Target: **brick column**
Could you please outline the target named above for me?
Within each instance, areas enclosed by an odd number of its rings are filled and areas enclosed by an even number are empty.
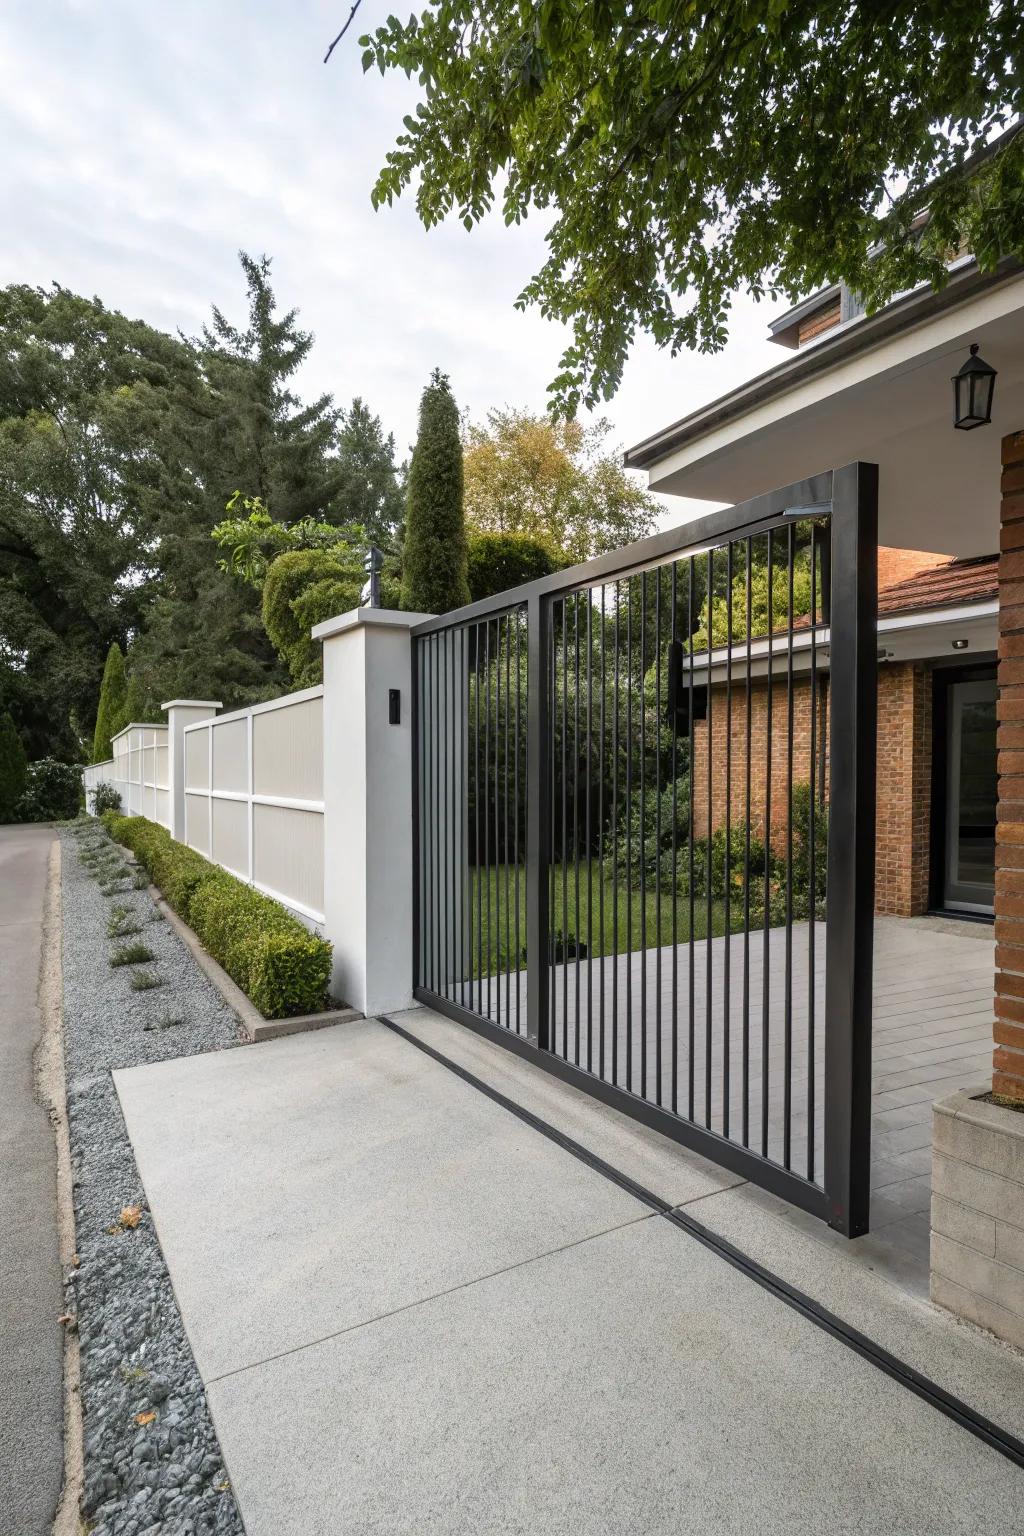
[[[1002,439],[1002,489],[999,576],[998,721],[998,789],[995,915],[996,952],[993,1093],[1016,1102],[1024,1102],[1024,429]]]

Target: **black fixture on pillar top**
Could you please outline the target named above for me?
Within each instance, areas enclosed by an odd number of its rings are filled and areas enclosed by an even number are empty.
[[[998,372],[978,356],[979,348],[977,344],[971,344],[969,357],[952,379],[954,387],[954,427],[963,430],[970,430],[990,423],[995,380]]]

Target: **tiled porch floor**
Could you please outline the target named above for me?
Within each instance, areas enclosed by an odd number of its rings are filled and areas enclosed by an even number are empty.
[[[940,918],[879,918],[875,922],[871,1234],[849,1246],[874,1267],[897,1272],[902,1283],[926,1291],[929,1236],[932,1108],[933,1100],[983,1081],[991,1068],[994,941],[989,925]],[[749,1057],[747,1092],[749,1146],[760,1147],[763,1081],[767,1078],[769,1156],[783,1161],[786,990],[785,930],[771,930],[768,1001],[764,1010],[763,947],[752,943],[745,976],[741,936],[731,938],[727,988],[725,939],[694,943],[694,1119],[735,1140],[742,1136],[744,1087],[741,1067],[746,1016]],[[587,1066],[587,1021],[590,1017],[590,1068],[623,1086],[639,1091],[644,1080],[648,1099],[657,1097],[659,1033],[662,1103],[671,1105],[674,1058],[677,1102],[685,1114],[690,1082],[689,1006],[690,952],[682,946],[579,964],[580,1040],[576,1043],[577,968],[574,961],[553,971],[556,1052]],[[825,1034],[825,930],[816,925],[811,1027],[808,925],[794,925],[789,967],[791,1165],[803,1175],[807,1169],[807,1124],[813,1123],[815,1181],[822,1177]],[[523,972],[505,990],[504,978],[491,989],[492,1016],[514,1028],[517,1012],[525,1012],[526,978]],[[704,1030],[704,998],[710,982],[712,1010],[709,1078]],[[729,1046],[728,1126],[725,1121],[726,1039]],[[763,1050],[762,1023],[768,1016],[767,1051]],[[454,985],[453,1000],[471,1002]],[[599,1020],[604,997],[603,1055]],[[814,1092],[808,1093],[812,1052]],[[613,1043],[612,1007],[619,1022]]]
[[[852,1244],[869,1263],[875,1255],[880,1268],[910,1260],[903,1277],[926,1290],[930,1225],[932,1104],[955,1090],[981,1084],[991,1072],[994,941],[990,926],[941,918],[879,918],[875,926],[875,1005],[873,1042],[872,1192],[871,1235]]]

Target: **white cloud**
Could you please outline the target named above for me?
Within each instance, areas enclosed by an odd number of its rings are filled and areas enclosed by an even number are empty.
[[[507,231],[498,216],[469,236],[456,221],[428,233],[419,226],[411,199],[374,213],[369,198],[372,181],[416,92],[406,81],[362,74],[354,28],[325,67],[321,54],[348,11],[347,0],[292,0],[286,8],[265,0],[183,0],[171,7],[112,0],[100,7],[77,0],[6,0],[0,19],[0,188],[4,236],[0,244],[0,282],[48,283],[52,279],[158,325],[197,332],[214,302],[233,316],[242,313],[237,249],[273,255],[278,295],[318,337],[300,385],[310,393],[329,390],[342,402],[360,393],[384,419],[403,451],[414,435],[418,396],[433,365],[450,372],[459,403],[477,417],[494,405],[513,403],[540,409],[564,340],[558,328],[513,308],[515,296],[543,258],[542,220]],[[640,439],[779,359],[764,339],[769,308],[740,299],[733,316],[731,345],[719,356],[670,359],[645,340],[638,343],[617,397],[606,410],[623,445]],[[677,501],[667,521],[682,521],[686,505]]]

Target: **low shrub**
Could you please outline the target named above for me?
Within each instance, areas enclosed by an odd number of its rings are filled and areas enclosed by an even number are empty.
[[[98,816],[107,811],[121,812],[122,807],[122,800],[119,792],[113,785],[106,781],[101,781],[93,788],[92,805],[93,814]]]
[[[114,968],[132,964],[137,964],[154,960],[153,952],[143,943],[137,942],[120,945],[112,953],[110,957],[110,965]]]
[[[163,983],[156,973],[151,971],[133,971],[130,977],[130,983],[132,990],[137,991],[151,990],[160,987]]]
[[[277,902],[249,886],[177,841],[163,828],[141,817],[124,817],[108,812],[102,818],[112,837],[132,851],[173,908],[191,926],[208,952],[220,963],[265,1017],[283,1017],[319,1011],[326,1006],[332,959],[332,945],[310,931]]]

